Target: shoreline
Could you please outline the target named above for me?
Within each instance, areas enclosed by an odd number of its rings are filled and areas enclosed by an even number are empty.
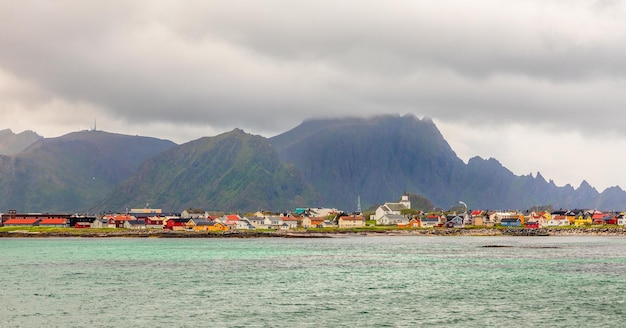
[[[216,233],[212,232],[168,231],[160,230],[139,230],[101,231],[94,230],[86,231],[42,231],[22,230],[4,231],[0,232],[0,238],[327,238],[351,236],[476,236],[613,236],[626,236],[626,227],[618,228],[607,228],[595,227],[593,228],[563,228],[557,229],[551,228],[529,229],[522,228],[504,229],[488,228],[466,229],[453,228],[449,229],[412,229],[400,230],[396,229],[384,230],[364,230],[300,231],[237,231]]]

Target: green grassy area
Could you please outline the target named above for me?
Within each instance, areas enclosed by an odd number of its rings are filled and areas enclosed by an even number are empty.
[[[13,232],[36,233],[59,233],[76,235],[94,233],[94,232],[103,233],[120,231],[124,231],[129,229],[104,228],[98,229],[85,228],[87,229],[65,228],[56,227],[20,226],[7,226],[5,227],[0,227],[0,233],[5,232]]]

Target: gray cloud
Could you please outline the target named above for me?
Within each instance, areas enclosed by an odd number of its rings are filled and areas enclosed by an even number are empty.
[[[436,1],[383,3],[379,1],[297,1],[271,0],[260,2],[228,1],[134,1],[130,2],[68,1],[58,4],[34,1],[0,1],[0,105],[4,119],[51,118],[56,126],[77,126],[77,111],[87,116],[101,116],[113,126],[130,131],[137,122],[164,131],[183,126],[189,134],[226,130],[235,127],[270,135],[286,130],[306,118],[318,116],[375,115],[383,113],[412,113],[459,125],[471,125],[486,128],[513,123],[550,131],[565,126],[586,137],[599,135],[590,125],[601,126],[602,133],[622,136],[626,119],[621,113],[626,104],[626,18],[626,6],[617,1]],[[162,137],[172,138],[173,132]]]

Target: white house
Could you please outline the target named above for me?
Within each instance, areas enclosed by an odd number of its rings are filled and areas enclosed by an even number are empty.
[[[403,215],[397,214],[386,214],[377,221],[377,225],[408,225],[409,223],[409,219]]]
[[[377,221],[377,224],[380,224],[379,221],[383,216],[388,215],[401,215],[401,211],[405,209],[411,209],[411,204],[408,195],[403,194],[400,202],[396,203],[386,203],[378,207],[375,212],[371,219]]]
[[[180,216],[181,218],[196,219],[205,219],[209,216],[207,212],[201,209],[194,209],[190,208],[181,212]]]
[[[271,221],[268,217],[264,216],[256,216],[254,217],[248,217],[246,218],[255,229],[267,229],[271,225]]]

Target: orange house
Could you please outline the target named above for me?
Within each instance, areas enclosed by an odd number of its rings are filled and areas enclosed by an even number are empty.
[[[413,219],[409,221],[408,227],[413,228],[417,228],[421,227],[421,220],[420,220],[417,218],[413,218]]]

